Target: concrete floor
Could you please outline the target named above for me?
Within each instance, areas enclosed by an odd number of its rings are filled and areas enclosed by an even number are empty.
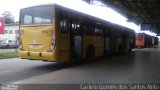
[[[115,84],[132,84],[136,83],[143,84],[156,84],[160,83],[160,70],[159,72],[160,64],[160,48],[147,48],[145,49],[136,49],[131,53],[117,56],[104,59],[98,59],[92,62],[80,62],[65,64],[60,63],[44,62],[39,61],[21,60],[19,58],[4,60],[0,60],[0,83],[4,83],[25,84],[81,84],[88,83],[92,84],[96,83]]]
[[[91,83],[119,83],[123,84],[134,83],[144,83],[142,84],[149,83],[160,83],[160,70],[159,72],[160,64],[160,49],[154,48],[152,49],[146,49],[134,50],[134,52],[129,54],[121,55],[114,57],[109,58],[101,60],[100,59],[96,61],[87,63],[79,64],[74,66],[70,65],[63,69],[62,70],[54,71],[47,74],[42,75],[28,79],[17,82],[18,83],[27,84],[25,83],[40,84],[64,84],[62,83],[68,84],[72,84]],[[50,69],[52,68],[51,66]]]

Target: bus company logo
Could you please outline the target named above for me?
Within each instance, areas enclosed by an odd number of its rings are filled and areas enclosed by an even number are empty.
[[[38,40],[34,39],[32,42],[32,44],[38,44],[39,43]]]
[[[39,48],[39,41],[35,39],[32,41],[32,48]]]

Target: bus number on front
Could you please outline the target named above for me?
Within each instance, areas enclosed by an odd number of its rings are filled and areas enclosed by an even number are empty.
[[[42,34],[46,36],[52,36],[53,32],[53,30],[42,30]]]

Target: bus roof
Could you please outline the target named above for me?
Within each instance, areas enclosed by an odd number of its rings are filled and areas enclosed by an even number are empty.
[[[131,32],[136,32],[134,30],[124,26],[114,23],[101,19],[95,16],[84,13],[77,10],[71,9],[73,8],[65,7],[64,6],[54,3],[50,3],[46,4],[41,4],[28,7],[24,8],[21,9],[21,10],[34,7],[45,6],[53,5],[54,7],[54,5],[66,8],[69,10],[73,11],[72,12],[76,11],[74,12],[81,13],[81,15],[91,16],[90,17],[90,18],[94,18],[94,20],[98,20],[97,19],[103,23],[107,23],[112,25],[112,27],[118,27],[116,26],[123,28],[129,29]]]
[[[55,5],[55,3],[49,3],[47,4],[42,4],[30,6],[29,7],[21,8],[21,10],[34,7],[45,6],[51,5]]]

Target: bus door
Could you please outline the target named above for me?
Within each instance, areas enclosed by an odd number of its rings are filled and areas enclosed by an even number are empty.
[[[71,25],[70,23],[71,27],[70,29],[71,41],[70,39],[71,43],[70,46],[71,44],[71,58],[74,59],[81,59],[82,57],[82,32],[81,23],[80,25],[79,21],[75,20],[71,20]]]

